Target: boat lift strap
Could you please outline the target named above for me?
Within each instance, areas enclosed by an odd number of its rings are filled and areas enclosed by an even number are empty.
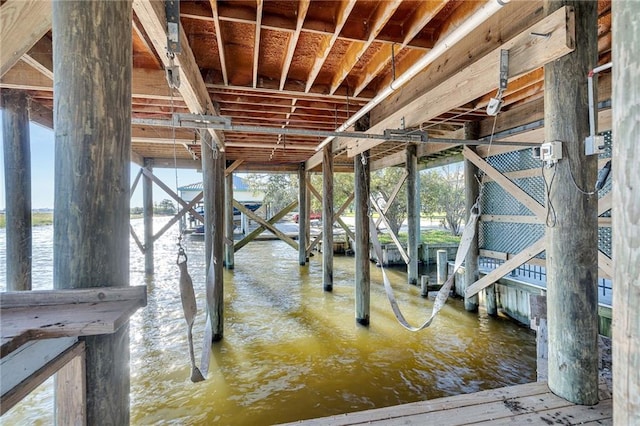
[[[391,307],[398,322],[406,329],[413,332],[419,331],[430,326],[433,320],[445,304],[453,284],[456,272],[462,264],[469,250],[477,228],[476,224],[480,213],[478,205],[479,201],[476,201],[470,212],[470,216],[465,226],[459,247],[455,259],[453,272],[437,293],[430,317],[421,326],[414,326],[410,325],[402,313],[395,298],[391,284],[383,265],[382,249],[377,234],[376,228],[373,219],[369,216],[371,237],[375,253],[382,270],[385,291],[389,300]]]

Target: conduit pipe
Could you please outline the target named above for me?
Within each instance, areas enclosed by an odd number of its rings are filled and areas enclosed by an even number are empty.
[[[388,97],[395,91],[409,81],[446,51],[465,37],[472,31],[500,10],[506,4],[511,0],[492,0],[480,8],[474,14],[464,21],[454,30],[435,44],[433,48],[429,51],[387,87],[366,104],[343,124],[334,131],[338,132],[342,132],[355,124],[363,116]],[[325,146],[335,138],[333,135],[325,139],[316,147],[316,151],[320,151]]]

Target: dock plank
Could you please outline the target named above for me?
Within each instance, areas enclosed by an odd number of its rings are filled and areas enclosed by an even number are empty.
[[[568,425],[592,422],[596,424],[611,424],[612,414],[611,398],[602,400],[598,405],[592,407],[575,405],[557,396],[550,391],[546,383],[542,381],[472,393],[412,403],[290,423],[301,425],[326,425],[341,426],[362,424],[395,425],[453,425],[480,424],[492,425],[501,424],[516,424],[547,425],[558,421]]]
[[[4,294],[1,301],[2,321],[2,337],[0,355],[3,358],[30,340],[45,339],[61,337],[73,337],[113,333],[124,324],[139,307],[146,305],[146,287],[141,286],[130,288],[119,288],[125,291],[118,296],[117,289],[104,288],[87,290],[59,290],[35,292],[20,292],[24,294]]]

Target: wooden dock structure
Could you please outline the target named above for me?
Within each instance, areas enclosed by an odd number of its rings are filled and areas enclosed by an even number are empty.
[[[605,385],[600,386],[600,400],[598,404],[591,406],[576,405],[552,393],[544,381],[525,384],[494,389],[469,394],[459,395],[400,405],[296,422],[291,424],[310,426],[314,425],[331,426],[341,426],[367,424],[386,425],[427,425],[448,426],[471,425],[540,425],[545,426],[557,424],[562,425],[613,425],[611,395]]]
[[[227,229],[235,200],[223,181],[234,172],[299,173],[300,234],[297,243],[272,226],[277,219],[254,219],[294,248],[303,268],[315,243],[310,241],[310,173],[323,173],[323,246],[333,247],[334,172],[353,173],[355,209],[355,322],[364,327],[373,321],[370,304],[369,219],[376,196],[369,175],[388,167],[404,167],[405,175],[384,202],[389,206],[406,178],[409,239],[405,259],[410,284],[417,284],[418,170],[467,160],[467,183],[476,180],[495,185],[485,196],[478,235],[484,237],[489,226],[519,224],[504,238],[519,241],[506,247],[471,244],[469,264],[483,254],[505,262],[480,279],[470,267],[466,281],[467,310],[477,310],[475,297],[481,291],[492,296],[494,282],[524,263],[544,263],[548,269],[547,305],[549,389],[571,402],[594,406],[598,401],[597,305],[598,277],[608,277],[615,282],[613,309],[614,416],[617,424],[640,424],[640,322],[637,309],[640,299],[640,151],[638,142],[640,101],[640,9],[635,1],[585,0],[287,1],[94,0],[90,1],[7,0],[0,2],[0,80],[6,189],[7,290],[31,290],[30,149],[28,122],[39,123],[55,131],[54,289],[61,292],[98,287],[129,287],[130,163],[144,167],[143,177],[145,237],[136,244],[146,253],[145,270],[153,274],[152,183],[167,189],[151,172],[163,167],[202,169],[205,207],[206,260],[211,257],[217,290],[206,295],[214,343],[224,337],[223,264],[233,269],[232,250],[237,250]],[[86,424],[129,424],[129,330],[125,323],[112,333],[83,337],[87,368],[73,370],[74,380],[85,380]],[[394,422],[444,423],[479,405],[471,403],[438,411],[433,404],[450,404],[445,400],[427,402],[414,420],[401,408]],[[495,391],[450,399],[457,402],[497,394],[492,404],[506,414],[501,421],[511,422],[514,408],[547,400],[561,402],[547,392],[512,397],[520,404],[508,407]],[[333,284],[333,251],[324,250],[322,289],[331,291]],[[583,408],[566,403],[547,413],[568,413],[549,422],[572,422]],[[606,195],[596,183],[608,157],[614,169]],[[531,404],[532,417],[513,420],[519,423],[548,423]],[[611,131],[617,139],[606,150],[601,132]],[[70,390],[57,386],[57,402],[69,399]],[[498,156],[514,154],[509,166],[498,167]],[[469,411],[467,421],[496,422]],[[60,406],[59,424],[74,423]],[[603,401],[585,413],[603,410],[610,402]],[[608,233],[606,248],[600,249],[600,233]],[[507,198],[512,206],[490,212]],[[468,187],[467,211],[476,189]],[[185,213],[194,207],[176,198]],[[534,157],[532,146],[547,158]]]

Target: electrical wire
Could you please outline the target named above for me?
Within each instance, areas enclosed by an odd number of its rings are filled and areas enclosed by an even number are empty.
[[[546,201],[547,199],[546,212],[545,223],[547,226],[552,228],[556,226],[557,222],[557,217],[555,209],[553,206],[550,195],[551,190],[556,173],[556,167],[554,163],[548,167],[553,169],[553,173],[550,181],[548,183],[545,174],[545,164],[543,163],[541,171],[542,177],[545,185]]]
[[[589,192],[582,190],[577,184],[573,175],[572,170],[569,163],[569,174],[572,182],[577,191],[585,195],[593,195],[597,193],[598,191],[596,190]]]

